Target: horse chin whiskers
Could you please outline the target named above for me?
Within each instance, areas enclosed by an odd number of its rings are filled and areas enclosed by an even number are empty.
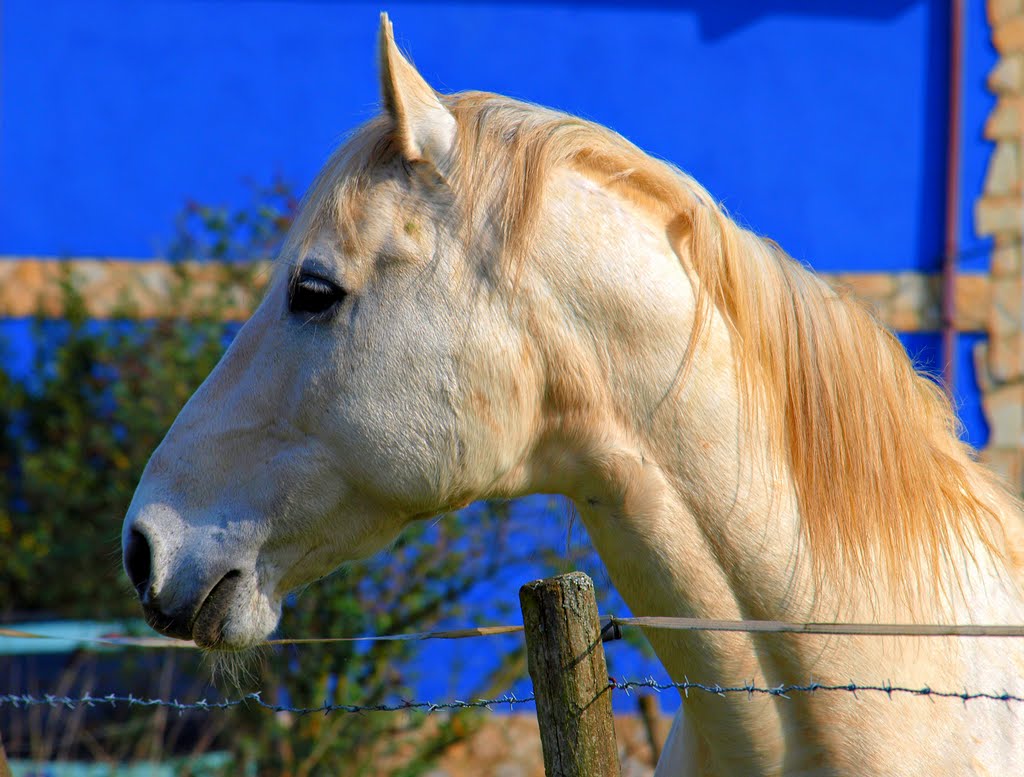
[[[235,648],[223,644],[215,648],[203,648],[203,664],[208,666],[212,682],[221,692],[243,694],[259,687],[260,675],[269,651],[269,644],[262,642],[246,647]]]

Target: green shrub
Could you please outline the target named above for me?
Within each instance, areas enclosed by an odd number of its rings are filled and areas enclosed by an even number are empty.
[[[66,273],[63,291],[67,319],[58,323],[40,318],[34,324],[34,363],[30,381],[19,381],[0,370],[0,407],[4,407],[0,435],[4,476],[0,481],[0,544],[8,549],[0,582],[0,602],[6,619],[18,611],[45,611],[69,617],[108,618],[138,613],[120,568],[120,526],[144,465],[181,407],[216,363],[222,351],[227,327],[213,317],[185,322],[171,319],[148,322],[89,322],[80,295]],[[172,297],[182,300],[189,292],[184,275],[175,285]]]

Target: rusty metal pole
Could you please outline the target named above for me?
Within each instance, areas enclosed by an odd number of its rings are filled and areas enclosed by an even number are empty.
[[[959,238],[961,108],[961,81],[962,77],[964,8],[962,0],[950,0],[949,67],[945,195],[945,231],[941,272],[941,301],[943,380],[948,396],[953,400],[955,392],[957,348],[957,306],[956,302]]]
[[[652,765],[657,765],[660,757],[664,739],[659,720],[660,710],[657,699],[651,695],[641,695],[638,699],[638,707],[647,737],[652,759]]]
[[[601,630],[592,580],[583,573],[575,572],[526,584],[519,590],[525,628],[529,670],[533,683],[546,772],[547,777],[620,777],[620,770],[611,703],[611,692],[602,642]]]

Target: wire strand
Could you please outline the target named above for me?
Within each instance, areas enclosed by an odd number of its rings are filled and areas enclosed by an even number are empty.
[[[305,715],[313,714],[418,711],[429,713],[453,709],[486,708],[507,705],[511,708],[536,701],[533,695],[517,697],[512,691],[498,697],[466,701],[418,702],[403,700],[394,704],[359,705],[323,703],[319,706],[300,707],[266,702],[258,692],[233,700],[187,702],[113,694],[97,696],[87,692],[77,697],[52,695],[0,694],[0,707],[24,708],[41,706],[70,709],[101,706],[166,707],[180,712],[191,711],[209,712],[250,705],[271,711]],[[629,692],[641,689],[658,691],[677,690],[685,696],[694,691],[720,696],[743,694],[749,697],[760,695],[789,699],[794,693],[860,693],[883,694],[890,698],[897,695],[956,700],[965,704],[970,701],[1024,702],[1024,697],[1005,692],[942,691],[926,686],[914,688],[890,684],[859,684],[852,681],[844,684],[825,684],[812,681],[806,684],[786,684],[764,687],[749,683],[727,686],[689,681],[675,682],[661,682],[647,678],[639,681],[618,681],[610,679],[606,690]]]
[[[601,616],[602,625],[621,626],[689,631],[713,631],[851,636],[1002,638],[1024,638],[1024,625],[924,624],[818,623],[803,623],[763,620],[723,620],[696,618],[639,616],[631,617]],[[263,644],[274,646],[357,642],[447,640],[483,637],[523,632],[522,625],[499,625],[387,635],[370,635],[346,637],[285,638],[269,640]],[[0,638],[43,639],[112,647],[130,647],[198,649],[194,642],[156,636],[150,637],[111,636],[87,637],[46,634],[0,627]]]

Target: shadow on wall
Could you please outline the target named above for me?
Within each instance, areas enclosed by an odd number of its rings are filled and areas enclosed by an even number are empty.
[[[948,113],[948,67],[949,14],[947,3],[940,0],[636,0],[628,5],[634,10],[681,11],[692,14],[696,20],[700,40],[711,43],[727,38],[761,21],[775,17],[809,17],[832,20],[848,19],[854,22],[883,22],[897,18],[912,8],[923,7],[928,19],[927,43],[925,49],[927,79],[921,109],[929,117],[946,117]],[[916,151],[922,158],[918,183],[923,213],[935,215],[916,219],[916,256],[909,260],[917,270],[938,271],[942,263],[944,224],[944,198],[946,167],[947,128],[933,120],[925,123],[926,130]],[[549,0],[453,0],[452,5],[526,7],[540,8],[557,5]],[[622,0],[563,0],[557,7],[573,9],[622,9]],[[398,9],[416,4],[407,0],[399,0],[380,7]],[[330,3],[334,0],[309,0],[314,3]],[[801,257],[810,261],[817,257]],[[874,246],[866,251],[878,251]]]
[[[729,35],[764,18],[783,15],[884,20],[899,16],[911,7],[923,3],[944,8],[946,4],[930,0],[635,0],[629,4],[633,9],[688,10],[697,17],[703,40],[712,41]],[[478,5],[533,5],[537,6],[552,5],[548,0],[455,0],[455,4]],[[622,0],[566,0],[558,5],[592,8],[623,6]],[[407,3],[391,2],[386,7],[399,7]],[[333,0],[318,0],[323,3]]]

